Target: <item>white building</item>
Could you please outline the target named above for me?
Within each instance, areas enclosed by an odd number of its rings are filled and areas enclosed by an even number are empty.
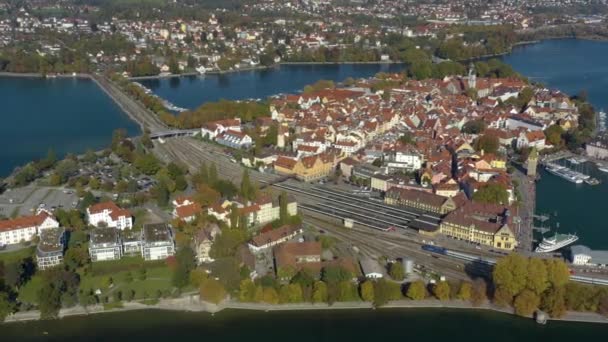
[[[97,227],[112,227],[120,230],[131,229],[133,225],[133,221],[131,213],[127,210],[119,208],[114,202],[109,201],[96,204],[89,207],[86,211],[87,220],[90,225]]]
[[[273,201],[273,199],[269,196],[263,196],[254,203],[240,209],[242,214],[247,216],[248,220],[246,221],[251,225],[263,225],[280,219],[280,207],[278,199]],[[289,216],[293,216],[297,215],[297,203],[293,198],[289,198],[287,205],[287,213]]]
[[[92,262],[98,261],[119,260],[122,256],[122,245],[118,230],[114,228],[98,228],[91,231],[89,245],[89,254]]]
[[[599,266],[604,267],[608,266],[608,251],[595,251],[585,246],[581,245],[575,245],[570,248],[571,254],[571,260],[574,265]]]
[[[369,258],[364,258],[360,260],[360,263],[362,271],[366,278],[371,279],[379,279],[384,277],[384,270],[377,261]]]
[[[37,246],[36,255],[36,261],[39,269],[43,270],[60,265],[63,261],[63,254],[65,246],[64,232],[64,228],[49,228],[41,231],[40,236],[40,240]]]
[[[396,170],[400,170],[415,171],[419,170],[422,166],[423,161],[423,157],[420,153],[405,151],[397,151],[389,156],[388,161],[386,165],[391,171]]]
[[[163,260],[175,254],[175,244],[171,230],[164,222],[159,224],[148,224],[143,226],[142,233],[142,257],[146,260]]]
[[[33,216],[24,216],[13,219],[0,221],[0,245],[4,245],[17,244],[24,241],[31,241],[44,230],[50,228],[55,228],[59,227],[59,222],[47,211],[42,210]]]

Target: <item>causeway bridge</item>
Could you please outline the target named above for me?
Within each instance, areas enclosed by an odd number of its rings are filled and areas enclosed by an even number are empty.
[[[167,130],[150,133],[150,138],[153,139],[158,139],[174,137],[187,136],[193,136],[200,133],[200,129],[185,129],[183,130]]]

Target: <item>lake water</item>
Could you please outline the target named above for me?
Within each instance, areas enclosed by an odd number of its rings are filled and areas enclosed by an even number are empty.
[[[528,45],[515,48],[512,54],[506,56],[502,59],[513,66],[517,71],[535,81],[540,82],[551,88],[559,89],[569,94],[577,94],[582,90],[586,90],[590,101],[596,109],[608,109],[608,47],[608,42],[569,39],[544,41],[538,44]],[[606,201],[608,197],[608,174],[597,171],[593,165],[588,164],[581,166],[581,170],[603,181],[600,186],[591,186],[584,184],[577,185],[542,171],[542,179],[537,186],[537,213],[552,214],[552,227],[556,228],[559,222],[559,232],[578,233],[580,238],[578,242],[594,249],[608,249],[608,224],[603,214],[607,208]]]
[[[139,128],[93,81],[86,79],[53,79],[0,77],[0,177],[8,175],[16,166],[22,165],[32,160],[44,157],[50,148],[54,149],[59,156],[68,153],[80,153],[89,148],[96,149],[102,148],[110,143],[113,130],[117,128],[125,128],[131,134],[139,133]]]
[[[403,65],[399,64],[336,64],[334,65],[283,65],[270,69],[198,76],[175,78],[151,79],[139,81],[158,95],[181,107],[190,108],[195,108],[203,103],[223,99],[233,100],[255,98],[263,99],[281,93],[298,93],[306,86],[322,79],[340,82],[349,77],[359,78],[372,76],[379,72],[397,72],[402,70]]]
[[[598,324],[550,322],[546,325],[538,325],[532,319],[516,318],[509,315],[483,311],[463,311],[436,309],[382,309],[373,311],[368,310],[283,312],[227,311],[216,314],[157,311],[153,310],[103,314],[85,317],[72,317],[56,321],[0,324],[0,335],[3,341],[146,341],[235,341],[288,341],[292,342],[343,341],[357,342],[362,341],[403,341],[413,339],[420,341],[483,341],[508,342],[512,341],[527,342],[537,341],[568,342],[575,340],[592,341],[608,333],[608,325]]]

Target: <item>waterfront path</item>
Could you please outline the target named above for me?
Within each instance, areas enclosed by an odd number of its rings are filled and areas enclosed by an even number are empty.
[[[128,95],[124,93],[121,88],[103,76],[94,73],[91,77],[91,79],[98,84],[101,89],[116,102],[119,107],[133,120],[138,123],[141,129],[147,128],[152,133],[159,132],[167,130],[167,126],[159,119],[157,115],[145,107],[139,102],[135,100]]]
[[[370,302],[337,302],[330,305],[323,303],[267,304],[263,303],[244,303],[227,300],[218,305],[201,301],[198,295],[189,295],[184,297],[169,299],[161,299],[157,304],[149,305],[136,302],[130,302],[124,303],[122,308],[115,308],[106,310],[100,305],[85,307],[78,306],[60,310],[59,318],[73,316],[88,315],[102,313],[141,310],[159,310],[216,313],[226,309],[264,311],[292,311],[315,310],[348,310],[393,309],[419,309],[423,308],[477,310],[488,310],[510,314],[514,311],[510,308],[503,308],[497,307],[487,302],[478,306],[473,306],[470,302],[457,300],[441,301],[430,299],[418,301],[406,300],[393,301],[379,308],[374,308]],[[608,323],[608,318],[595,313],[587,312],[568,312],[564,317],[556,320],[581,322]],[[34,311],[21,312],[7,317],[5,322],[14,322],[38,320],[40,316],[39,311]]]

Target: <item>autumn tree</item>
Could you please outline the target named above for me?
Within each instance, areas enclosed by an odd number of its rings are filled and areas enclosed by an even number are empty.
[[[389,274],[394,280],[401,281],[405,278],[405,273],[404,268],[402,263],[397,261],[398,262],[395,262],[390,265]]]
[[[472,285],[471,283],[467,281],[463,281],[462,283],[461,281],[460,287],[456,296],[457,299],[465,301],[469,301],[471,299],[472,295]]]
[[[527,284],[528,259],[516,253],[513,253],[498,260],[494,268],[493,275],[493,280],[496,287],[501,288],[512,296],[519,294],[522,290],[526,288]]]
[[[484,134],[479,136],[476,140],[474,145],[475,149],[479,151],[483,151],[486,153],[496,153],[500,146],[499,140],[497,136],[492,134]]]
[[[565,287],[558,287],[556,288],[552,288],[548,290],[542,295],[541,300],[541,309],[546,312],[552,317],[557,318],[563,317],[567,310],[565,298]]]
[[[213,278],[206,279],[208,280],[203,281],[201,285],[199,290],[200,294],[200,298],[204,300],[215,304],[219,304],[226,296],[226,291],[221,283]]]
[[[426,287],[424,282],[420,280],[418,280],[409,284],[406,294],[407,297],[413,300],[421,300],[427,297],[427,292]]]
[[[433,295],[438,299],[442,301],[445,301],[450,299],[450,288],[449,284],[445,281],[440,281],[433,286]]]
[[[521,316],[529,316],[533,314],[535,310],[539,307],[540,303],[540,299],[538,295],[531,290],[525,289],[520,293],[519,293],[515,299],[513,304],[515,309],[515,313]]]
[[[313,289],[312,300],[314,303],[327,302],[328,298],[327,285],[322,281],[316,281],[313,286]]]
[[[473,281],[472,286],[471,297],[471,301],[474,306],[479,306],[486,302],[487,298],[487,284],[482,278],[478,278]]]
[[[527,281],[526,288],[532,291],[537,295],[542,294],[549,286],[547,270],[546,264],[543,259],[535,258],[530,258],[528,262],[527,269]]]
[[[367,280],[360,284],[360,294],[361,298],[365,301],[372,302],[374,301],[374,285],[372,281],[368,280]]]

